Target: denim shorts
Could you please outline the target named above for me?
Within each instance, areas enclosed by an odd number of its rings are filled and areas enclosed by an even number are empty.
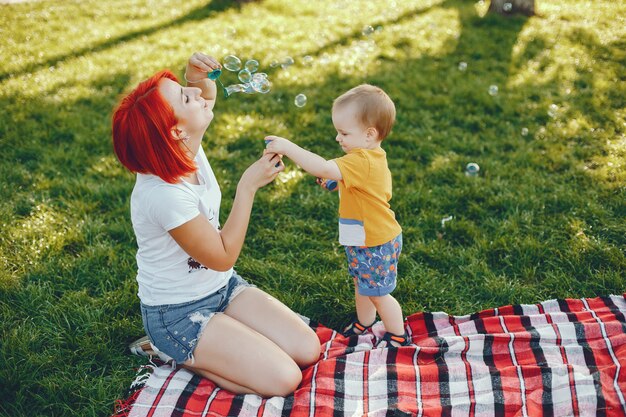
[[[141,304],[141,310],[144,329],[154,346],[164,353],[173,358],[176,363],[181,364],[191,359],[192,365],[194,360],[193,353],[197,342],[208,321],[217,313],[225,311],[232,299],[244,289],[253,286],[234,272],[226,285],[217,291],[201,299],[178,304],[150,306]]]
[[[366,296],[383,296],[391,293],[396,288],[397,266],[402,247],[402,234],[400,234],[390,241],[378,246],[371,247],[361,246],[345,246],[348,265],[348,270],[351,276],[357,280],[358,294]]]

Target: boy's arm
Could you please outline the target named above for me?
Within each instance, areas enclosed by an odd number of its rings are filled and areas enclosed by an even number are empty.
[[[266,152],[275,153],[285,155],[310,174],[317,177],[336,180],[342,180],[342,176],[338,166],[334,161],[325,159],[314,153],[304,149],[290,141],[284,138],[275,136],[267,136],[265,139],[267,143]]]

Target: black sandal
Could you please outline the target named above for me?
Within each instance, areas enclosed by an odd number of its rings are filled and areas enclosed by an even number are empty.
[[[407,346],[412,344],[411,340],[406,332],[401,337],[387,331],[377,344],[376,347],[396,347]],[[385,341],[385,345],[381,344]]]
[[[357,320],[359,319],[356,319],[352,322],[345,328],[344,329],[342,333],[344,336],[349,337],[355,335],[361,335],[365,333],[374,325],[375,321],[373,323],[368,326],[366,326],[362,324]],[[356,333],[358,329],[359,333]]]

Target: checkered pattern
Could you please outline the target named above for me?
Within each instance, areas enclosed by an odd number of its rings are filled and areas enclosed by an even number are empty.
[[[288,397],[261,398],[253,395],[234,395],[185,370],[172,371],[168,366],[156,367],[129,410],[117,410],[134,417],[265,416],[330,417],[343,416],[626,416],[626,371],[621,367],[626,365],[626,300],[625,295],[584,299],[551,300],[534,305],[518,305],[492,309],[465,316],[451,316],[444,313],[419,313],[408,317],[406,326],[415,346],[387,349],[373,349],[375,338],[371,334],[346,338],[331,329],[311,323],[322,343],[322,356],[319,362],[303,371],[303,382],[296,392]],[[382,336],[383,326],[379,322],[373,329],[375,336]]]

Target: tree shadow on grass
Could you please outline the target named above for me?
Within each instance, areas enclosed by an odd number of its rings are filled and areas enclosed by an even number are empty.
[[[239,9],[244,6],[237,1],[229,0],[211,0],[205,5],[194,9],[185,15],[171,21],[152,27],[127,33],[80,49],[72,52],[55,56],[44,61],[30,64],[18,69],[7,72],[0,73],[0,83],[16,73],[29,73],[41,70],[52,66],[56,66],[60,63],[69,59],[76,58],[89,54],[100,52],[114,47],[125,42],[129,42],[142,37],[152,35],[160,31],[172,28],[189,22],[205,20],[229,9]]]

